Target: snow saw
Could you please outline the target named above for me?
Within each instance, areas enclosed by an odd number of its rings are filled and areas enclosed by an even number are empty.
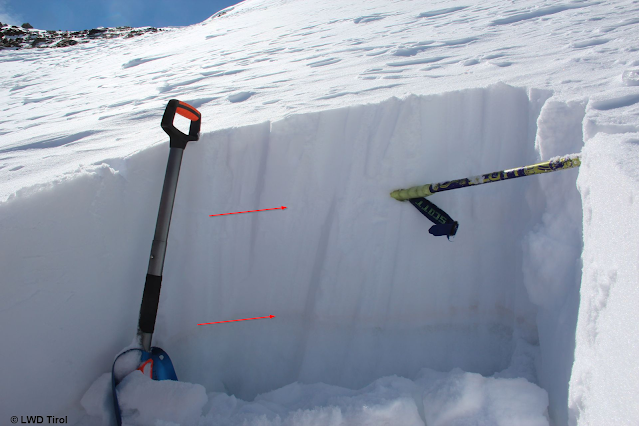
[[[122,425],[121,413],[117,397],[115,369],[117,360],[124,354],[136,351],[140,353],[140,364],[137,369],[148,375],[155,380],[178,380],[172,363],[167,353],[160,348],[151,346],[159,302],[163,267],[171,218],[183,153],[188,141],[198,141],[201,124],[201,114],[197,109],[183,102],[173,99],[168,102],[161,123],[161,128],[170,136],[170,149],[165,177],[160,202],[154,237],[151,248],[150,256],[139,316],[138,331],[138,342],[141,347],[129,349],[121,353],[115,358],[112,369],[112,392],[115,415],[118,426]],[[185,134],[175,127],[173,123],[176,113],[190,120],[189,135]]]
[[[566,156],[554,158],[548,161],[531,165],[460,179],[396,190],[390,193],[391,197],[399,201],[408,201],[412,204],[426,217],[435,224],[429,229],[429,233],[435,236],[446,236],[449,241],[456,235],[459,226],[458,222],[453,220],[449,215],[426,198],[434,193],[506,180],[527,176],[548,173],[560,170],[564,170],[581,166],[580,154],[572,154]]]

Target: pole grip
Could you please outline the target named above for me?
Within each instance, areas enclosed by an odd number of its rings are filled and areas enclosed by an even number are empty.
[[[194,107],[186,103],[173,98],[168,103],[162,119],[161,126],[166,133],[170,136],[170,148],[176,148],[185,149],[186,145],[188,141],[198,141],[201,124],[201,113]],[[173,123],[176,113],[190,120],[191,120],[189,134],[185,134],[175,127]]]
[[[146,333],[152,334],[154,330],[159,302],[162,278],[162,276],[147,274],[140,311],[139,324],[139,332]]]

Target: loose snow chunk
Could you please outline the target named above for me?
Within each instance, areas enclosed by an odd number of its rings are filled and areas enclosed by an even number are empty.
[[[241,426],[348,426],[353,425],[454,426],[487,424],[501,426],[517,425],[536,426],[549,426],[546,414],[548,399],[546,391],[522,378],[506,378],[486,377],[456,369],[446,373],[423,368],[415,381],[396,376],[382,377],[364,388],[356,390],[321,383],[311,384],[293,383],[276,390],[257,396],[253,402],[247,402],[228,394],[212,392],[207,396],[202,386],[181,382],[152,380],[138,371],[129,374],[118,387],[119,400],[124,421],[137,425],[196,424],[203,426],[216,425]],[[82,398],[82,405],[90,416],[101,417],[106,425],[112,415],[110,392],[110,374],[103,374]]]
[[[295,383],[259,396],[252,402],[245,402],[224,394],[212,395],[208,407],[209,413],[199,424],[206,425],[315,426],[386,425],[421,426],[451,425],[455,426],[484,424],[503,425],[549,426],[545,413],[548,403],[547,392],[524,379],[487,378],[477,374],[464,372],[458,369],[445,373],[424,368],[416,381],[396,376],[383,377],[358,391],[320,383],[308,385]]]
[[[504,426],[515,425],[538,426],[549,426],[546,411],[548,404],[548,396],[546,391],[522,378],[510,379],[484,377],[478,374],[455,369],[449,373],[440,373],[427,369],[423,369],[417,382],[422,384],[426,389],[423,400],[426,423],[430,426],[457,426],[482,424]]]
[[[639,85],[639,69],[635,69],[631,70],[627,70],[623,72],[622,77],[622,81],[624,85],[629,86],[635,86]]]
[[[112,402],[110,393],[111,389],[111,373],[105,373],[94,382],[81,399],[80,403],[89,416],[98,417],[108,417],[109,413],[112,409]]]
[[[394,376],[379,379],[363,389],[356,391],[320,383],[310,385],[295,383],[257,397],[254,402],[244,402],[233,397],[221,394],[211,398],[210,411],[200,424],[209,425],[294,426],[396,425],[411,426],[424,426],[413,394],[419,394],[419,388],[410,380]]]
[[[201,415],[202,409],[208,401],[205,389],[202,385],[168,380],[158,381],[152,380],[139,371],[134,371],[122,380],[118,387],[118,398],[123,417],[133,416],[135,424],[154,424],[158,420],[180,424],[195,424]]]

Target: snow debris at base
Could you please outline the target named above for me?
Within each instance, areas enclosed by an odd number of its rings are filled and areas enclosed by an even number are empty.
[[[524,425],[531,426],[547,426],[548,396],[544,390],[522,378],[511,379],[486,377],[456,369],[446,374],[423,368],[414,381],[396,376],[384,377],[359,390],[353,390],[321,383],[311,384],[292,383],[282,388],[259,395],[251,403],[224,393],[210,393],[206,396],[203,386],[180,382],[153,381],[138,371],[129,375],[118,387],[125,425],[145,426],[171,424],[210,426],[240,425],[247,426],[343,426],[347,425],[460,426],[483,424],[498,426]],[[110,375],[105,374],[92,386],[82,400],[83,407],[97,421],[100,417],[104,425],[112,418]]]

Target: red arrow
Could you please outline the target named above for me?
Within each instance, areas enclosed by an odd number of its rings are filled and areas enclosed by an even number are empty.
[[[205,325],[221,323],[225,323],[239,321],[251,320],[262,319],[266,319],[275,318],[275,316],[274,315],[271,315],[267,316],[261,317],[242,319],[232,320],[215,322],[196,324],[199,325]]]
[[[283,210],[287,208],[288,207],[282,206],[281,207],[275,208],[265,209],[248,211],[236,212],[219,214],[209,215],[209,217],[225,215],[237,214],[244,213],[257,212],[273,210]]]

